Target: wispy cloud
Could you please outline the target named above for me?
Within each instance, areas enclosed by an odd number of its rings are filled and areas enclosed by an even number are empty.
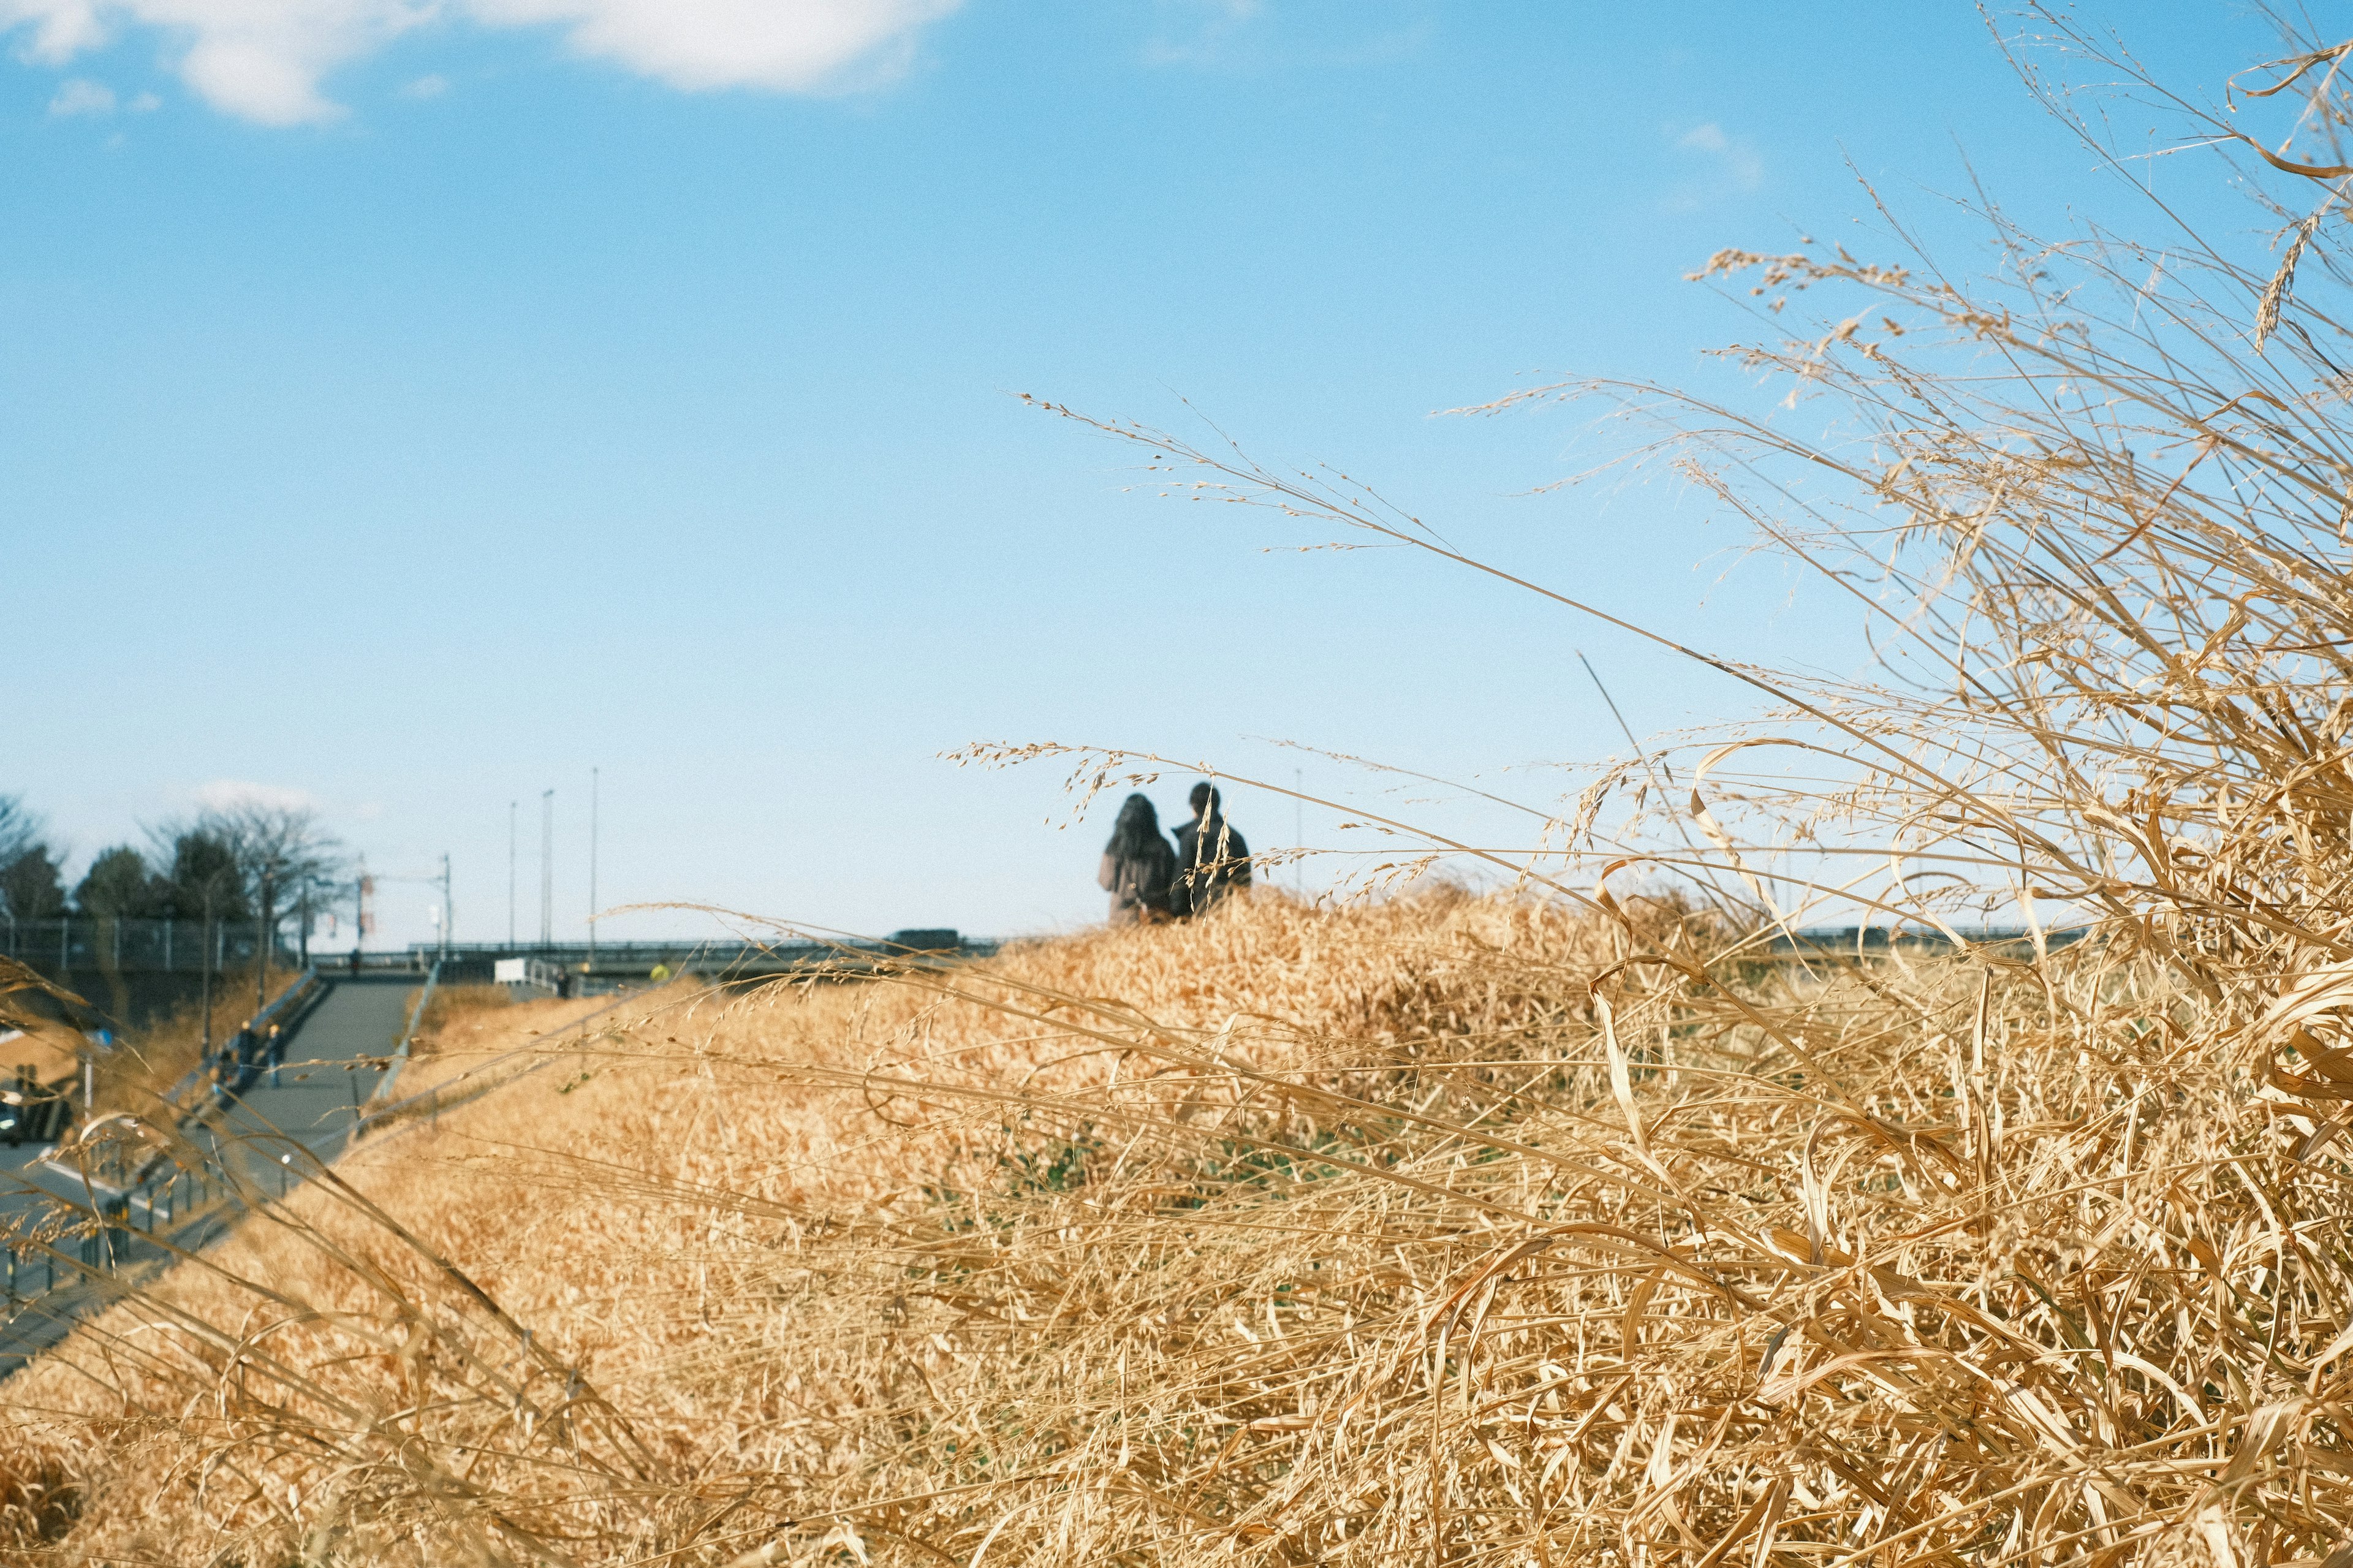
[[[327,75],[412,31],[461,20],[491,27],[554,28],[571,50],[688,90],[742,88],[793,92],[840,91],[873,85],[905,68],[921,29],[956,10],[963,0],[0,0],[0,32],[26,33],[22,53],[40,63],[59,67],[129,31],[153,31],[166,41],[174,68],[196,94],[223,112],[268,125],[294,125],[331,121],[345,111],[322,90]]]
[[[1264,14],[1261,0],[1157,0],[1155,27],[1143,50],[1145,64],[1156,66],[1214,66],[1232,63],[1238,49],[1248,43],[1251,26]]]
[[[197,805],[208,810],[231,810],[247,805],[287,810],[317,809],[320,803],[306,790],[243,781],[217,780],[203,784],[195,793]]]
[[[1150,29],[1141,52],[1147,66],[1224,70],[1295,68],[1359,69],[1396,65],[1421,55],[1437,35],[1442,9],[1411,0],[1361,6],[1345,14],[1341,26],[1304,26],[1295,11],[1266,0],[1153,0]]]
[[[100,83],[85,79],[69,79],[60,85],[49,102],[47,111],[53,117],[101,116],[111,114],[117,107],[116,96],[111,89]]]
[[[414,79],[405,84],[398,89],[400,98],[413,100],[428,100],[438,98],[447,93],[450,85],[445,77],[436,74],[430,74]]]
[[[1685,127],[1665,126],[1664,135],[1692,174],[1674,183],[1668,191],[1665,204],[1672,211],[1693,211],[1710,206],[1733,195],[1757,190],[1766,182],[1767,171],[1762,156],[1748,140],[1729,134],[1715,121]]]

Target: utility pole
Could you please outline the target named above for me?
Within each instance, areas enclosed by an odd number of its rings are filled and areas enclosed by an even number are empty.
[[[441,882],[443,898],[440,940],[440,955],[445,962],[448,957],[452,938],[452,928],[454,918],[451,891],[450,858],[446,851],[441,857],[442,868]]]
[[[593,972],[596,957],[596,921],[598,911],[597,883],[598,839],[599,769],[592,766],[590,862],[589,868],[589,920],[587,931],[588,965]]]
[[[274,891],[271,874],[265,870],[261,875],[259,888],[259,907],[256,915],[258,938],[255,1010],[257,1015],[266,1003],[266,985],[272,940],[272,900]]]
[[[553,798],[554,792],[552,787],[543,792],[543,830],[541,854],[541,911],[539,944],[543,951],[553,945]]]
[[[218,876],[216,872],[206,880],[203,905],[201,982],[202,1046],[205,1058],[208,1061],[212,1054],[213,975],[215,951],[213,904]]]
[[[508,947],[512,950],[516,941],[517,831],[519,802],[511,800],[510,810],[510,855]]]

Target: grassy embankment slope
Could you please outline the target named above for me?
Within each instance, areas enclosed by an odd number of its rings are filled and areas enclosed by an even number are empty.
[[[2235,1455],[2330,1452],[2315,1405],[2264,1415],[2263,1349],[2322,1375],[2333,1321],[2251,1322],[2274,1227],[2338,1225],[2339,1185],[2280,1179],[2279,1110],[2226,1065],[2130,1026],[2091,1037],[2046,978],[2094,996],[2156,978],[2125,958],[2057,954],[2039,974],[1955,966],[1807,978],[1756,967],[1733,989],[1609,973],[1627,953],[1700,951],[1663,912],[1615,926],[1525,904],[1441,897],[1332,913],[1267,901],[1199,926],[1043,943],[946,982],[652,995],[567,1035],[577,1003],[453,1015],[412,1088],[523,1047],[547,1065],[492,1097],[366,1148],[304,1192],[10,1384],[5,1462],[66,1501],[45,1524],[62,1560],[278,1563],[1379,1561],[1433,1549],[1467,1560],[1623,1561],[1630,1546],[1695,1563],[1725,1541],[1810,1558],[1866,1531],[1997,1542],[2021,1510],[2099,1510],[2197,1542],[2201,1503]]]
[[[926,1377],[981,1371],[941,1430],[995,1431],[1039,1378],[1068,1418],[1080,1365],[1004,1331],[1037,1313],[997,1310],[938,1279],[910,1293],[909,1262],[1031,1229],[1040,1206],[1115,1200],[1125,1230],[1173,1198],[1185,1217],[1230,1181],[1272,1203],[1304,1172],[1239,1142],[1231,1076],[1206,1059],[1177,1070],[1020,1015],[1090,996],[1134,995],[1208,1052],[1298,1065],[1370,1026],[1402,1065],[1462,1026],[1561,1027],[1565,1004],[1497,979],[1535,961],[1590,971],[1609,945],[1593,928],[1529,909],[1443,900],[1366,913],[1311,915],[1277,903],[1190,931],[1118,933],[1018,952],[986,992],[1018,1013],[900,986],[819,986],[731,998],[677,989],[607,1015],[591,1037],[556,1030],[578,1003],[453,1014],[403,1086],[409,1092],[525,1048],[551,1054],[544,1069],[480,1102],[363,1148],[339,1173],[406,1235],[322,1185],[254,1220],[205,1268],[184,1268],[148,1301],[123,1308],[9,1386],[14,1436],[27,1473],[74,1482],[87,1499],[68,1550],[184,1557],[250,1535],[260,1556],[349,1530],[356,1561],[401,1552],[413,1519],[448,1552],[470,1536],[497,1557],[521,1549],[512,1533],[600,1531],[610,1561],[702,1531],[715,1542],[776,1536],[782,1517],[839,1507],[943,1466],[965,1470],[1057,1444],[1050,1420],[994,1461],[903,1428],[903,1400]],[[1104,1085],[1150,1083],[1136,1104],[1176,1102],[1225,1173],[1123,1121]],[[1257,1262],[1229,1255],[1197,1283],[1223,1289],[1225,1269],[1317,1272],[1283,1249]],[[1075,1343],[1105,1331],[1091,1310]],[[1215,1237],[1207,1215],[1180,1233]]]

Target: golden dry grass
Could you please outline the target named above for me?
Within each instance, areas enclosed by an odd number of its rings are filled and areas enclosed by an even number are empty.
[[[1609,942],[1588,926],[1524,905],[1440,900],[1371,912],[1314,915],[1274,903],[1181,932],[1124,932],[1014,953],[986,1004],[944,999],[926,988],[812,985],[731,997],[677,989],[608,1015],[610,1028],[578,1042],[546,1029],[557,1003],[477,1016],[467,1045],[427,1064],[445,1072],[521,1047],[544,1052],[545,1068],[489,1100],[361,1150],[342,1173],[414,1238],[406,1240],[332,1190],[316,1186],[248,1227],[203,1271],[184,1268],[148,1300],[102,1320],[9,1387],[18,1452],[67,1459],[90,1500],[73,1550],[163,1557],[297,1551],[302,1536],[349,1530],[360,1562],[515,1549],[512,1524],[444,1514],[438,1490],[522,1488],[500,1510],[604,1532],[610,1561],[707,1522],[707,1499],[808,1447],[804,1408],[855,1415],[904,1378],[902,1368],[820,1342],[881,1309],[871,1289],[898,1290],[882,1248],[907,1225],[962,1226],[963,1204],[941,1190],[951,1176],[1018,1207],[1037,1196],[1024,1173],[1056,1140],[1029,1132],[987,1094],[1040,1092],[1037,1069],[1087,1044],[1064,1029],[1026,1023],[1000,1004],[1023,994],[1152,996],[1168,1025],[1250,1049],[1233,1020],[1289,1016],[1285,1038],[1254,1043],[1273,1056],[1310,1054],[1334,1026],[1372,1031],[1401,1065],[1466,1024],[1509,1033],[1558,1022],[1556,998],[1477,976],[1493,949],[1575,975],[1600,963]],[[293,1377],[249,1408],[217,1395],[249,1375],[231,1342]],[[778,1297],[845,1268],[864,1291],[818,1291],[811,1314],[777,1318]],[[1099,1094],[1117,1058],[1092,1054],[1060,1069],[1064,1088]],[[801,1485],[856,1483],[859,1467],[829,1465]],[[796,1500],[773,1491],[725,1540]],[[481,1298],[434,1268],[432,1257],[458,1259]],[[754,1378],[728,1364],[737,1354],[783,1359]],[[1213,1072],[1198,1087],[1205,1110],[1232,1094]],[[911,1074],[938,1089],[929,1100],[886,1087]],[[528,1324],[530,1350],[503,1330]]]
[[[1624,760],[1507,850],[1382,823],[1407,847],[1507,866],[1525,895],[1434,895],[1314,910],[1266,895],[1189,927],[1105,932],[871,984],[658,994],[568,1036],[522,1014],[473,1016],[419,1076],[533,1072],[370,1147],[11,1383],[0,1503],[26,1552],[82,1561],[417,1563],[1304,1563],[2353,1566],[2353,615],[2338,243],[2345,46],[2306,49],[2239,85],[2248,122],[2284,112],[2260,155],[2284,253],[2133,245],[2104,230],[2046,245],[1986,211],[1997,259],[1982,279],[1817,247],[1712,264],[1768,300],[1748,366],[1836,416],[1810,425],[1641,388],[1606,389],[1666,426],[1683,473],[1871,619],[1883,664],[1869,679],[1800,679],[1695,653],[1779,705],[1754,727]],[[1775,956],[1763,938],[1827,907],[1947,931],[2004,899],[2030,923],[2066,917],[2081,942],[1970,944],[1866,963]],[[1124,426],[1198,486],[1472,563],[1371,494]],[[2111,55],[2102,68],[2222,142],[2243,135]],[[1082,790],[1155,764],[1082,753]],[[1631,861],[1683,899],[1613,897]],[[2036,14],[2075,49],[2107,47],[2054,11]]]
[[[417,1016],[417,1037],[411,1047],[418,1054],[432,1054],[459,1040],[501,1024],[512,1024],[502,1015],[518,1001],[506,986],[494,984],[437,985],[427,997],[421,987],[409,994],[407,1006]],[[526,999],[526,1005],[543,997]],[[417,1010],[420,999],[424,1004],[421,1013]]]
[[[1875,1542],[1923,1560],[2016,1558],[2023,1542],[2112,1562],[2314,1559],[2346,1529],[2335,1411],[2347,1380],[2344,1165],[2313,1148],[2314,1112],[2198,1047],[2204,1024],[2158,965],[2087,947],[2038,966],[1816,971],[1749,964],[1738,996],[1620,969],[1630,953],[1704,952],[1711,934],[1663,910],[1622,927],[1506,898],[1438,896],[1335,913],[1264,900],[1206,923],[1028,947],[979,973],[726,995],[674,987],[570,1037],[539,1021],[479,1031],[470,1051],[534,1050],[545,1066],[491,1098],[362,1151],[342,1168],[352,1191],[314,1185],[10,1384],[12,1465],[79,1489],[69,1557],[147,1562],[997,1562],[1841,1560]]]

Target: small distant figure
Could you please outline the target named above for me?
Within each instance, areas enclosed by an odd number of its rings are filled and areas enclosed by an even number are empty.
[[[1124,801],[1102,860],[1098,883],[1110,896],[1110,923],[1116,925],[1164,923],[1174,917],[1169,897],[1177,858],[1159,828],[1155,810],[1147,796],[1135,792]]]
[[[1225,899],[1251,887],[1251,867],[1245,839],[1223,818],[1219,793],[1207,781],[1195,784],[1188,798],[1194,819],[1176,830],[1177,872],[1172,890],[1172,907],[1178,919],[1203,915]]]
[[[350,973],[356,975],[362,972],[362,951],[356,944],[350,953],[348,962]]]

